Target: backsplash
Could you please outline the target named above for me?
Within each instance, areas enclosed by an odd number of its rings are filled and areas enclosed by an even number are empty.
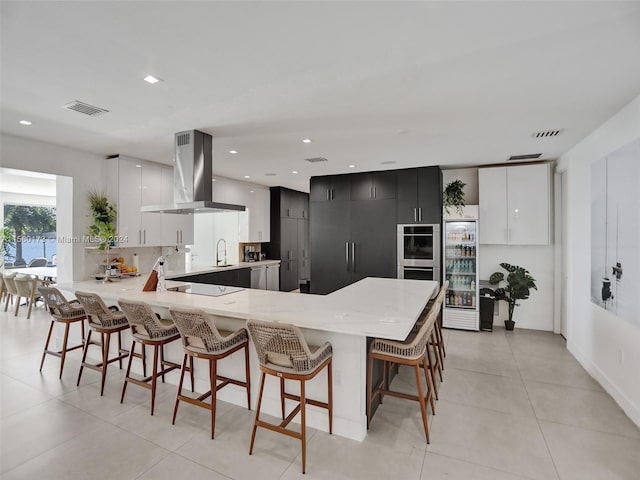
[[[166,270],[175,270],[184,268],[185,264],[185,254],[189,252],[189,247],[179,247],[176,251],[176,247],[133,247],[129,248],[118,248],[111,251],[109,255],[110,259],[121,257],[128,266],[134,266],[134,252],[138,256],[139,272],[144,275],[150,272],[159,256],[164,255],[166,260]],[[91,278],[98,274],[104,274],[104,269],[103,263],[106,258],[106,253],[96,249],[85,249],[85,278]]]

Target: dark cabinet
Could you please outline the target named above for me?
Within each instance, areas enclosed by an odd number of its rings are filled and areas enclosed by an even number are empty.
[[[327,294],[366,277],[377,277],[396,278],[397,272],[396,224],[401,223],[441,223],[442,199],[442,176],[439,167],[425,167],[412,169],[363,173],[335,176],[313,177],[310,184],[311,198],[310,206],[311,280],[310,288],[312,293]],[[348,197],[330,191],[344,192],[346,181],[350,192]]]
[[[245,268],[241,269],[233,269],[186,276],[174,278],[173,280],[188,282],[193,283],[198,283],[214,285],[221,285],[248,288],[251,288],[251,273],[249,268]]]
[[[335,201],[346,201],[350,200],[350,192],[351,184],[349,175],[334,175],[332,176],[314,177],[314,180],[311,184],[310,189],[309,200],[312,202]]]
[[[384,200],[396,198],[396,171],[383,171],[381,172],[370,172],[350,175],[351,179],[351,200]]]
[[[281,260],[280,275],[280,291],[290,291],[298,288],[300,279],[309,279],[309,273],[309,201],[308,194],[281,187],[271,187],[271,241],[266,249],[270,258]]]
[[[418,223],[437,224],[441,223],[442,215],[442,174],[439,167],[422,167],[420,168],[397,170],[397,223],[402,224]]]

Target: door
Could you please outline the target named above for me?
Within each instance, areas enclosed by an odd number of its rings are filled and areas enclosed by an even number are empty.
[[[311,205],[311,216],[313,220],[310,225],[311,269],[311,293],[326,294],[332,292],[349,284],[351,279],[351,274],[349,267],[348,251],[350,236],[350,211],[348,202],[316,202]]]
[[[442,200],[443,195],[442,180],[442,173],[439,167],[426,167],[418,169],[417,173],[418,197],[418,210],[417,214],[419,223],[434,224],[440,224],[442,220],[442,209],[443,205]]]
[[[396,241],[395,200],[381,200],[376,202],[366,201],[357,201],[351,202],[351,232],[350,247],[352,283],[366,277],[373,277],[396,278]]]
[[[294,260],[297,252],[297,220],[293,218],[281,218],[281,244],[280,259],[284,261]]]
[[[561,173],[561,250],[561,257],[560,261],[561,269],[560,320],[560,333],[567,340],[567,305],[568,301],[567,290],[568,266],[567,250],[568,234],[568,228],[567,224],[568,217],[567,178],[568,174],[566,171]]]
[[[141,206],[160,205],[162,201],[162,187],[163,183],[162,174],[162,167],[146,164],[142,164],[141,171]],[[142,244],[149,246],[153,246],[162,245],[162,214],[154,213],[141,213]]]
[[[371,182],[373,189],[373,200],[381,200],[396,199],[396,171],[382,171],[380,172],[371,172]]]
[[[309,279],[310,274],[309,261],[309,220],[299,219],[297,221],[297,255],[299,271],[298,276],[299,279]]]
[[[137,246],[142,244],[141,221],[140,203],[141,199],[141,168],[136,166],[136,162],[128,160],[118,159],[118,208],[117,214],[118,230],[118,235],[126,239],[126,242],[121,242],[119,246]]]
[[[329,176],[324,176],[322,177],[312,177],[310,184],[310,202],[317,202],[330,201],[331,177]]]
[[[507,168],[507,215],[508,243],[514,245],[549,245],[549,183],[549,164],[535,164]]]
[[[493,168],[480,168],[478,172],[479,180],[479,217],[482,223],[482,227],[480,230],[480,244],[507,244],[507,167],[495,167]]]
[[[418,223],[418,169],[405,169],[397,171],[397,194],[396,209],[397,223],[401,224]]]

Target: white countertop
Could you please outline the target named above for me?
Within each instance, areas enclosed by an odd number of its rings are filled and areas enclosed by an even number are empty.
[[[165,271],[165,278],[169,279],[189,275],[193,275],[210,273],[230,270],[247,268],[270,265],[280,264],[281,260],[261,260],[263,261],[247,262],[239,262],[239,263],[222,267],[211,265],[192,263],[191,265],[187,265],[184,269],[174,270],[169,270]]]
[[[70,295],[77,290],[93,292],[102,296],[106,303],[113,304],[120,298],[142,301],[157,307],[172,307],[199,308],[209,313],[244,319],[253,319],[291,323],[303,328],[362,336],[402,340],[407,336],[430,297],[437,287],[437,282],[428,281],[374,278],[366,278],[326,296],[252,289],[246,289],[227,295],[216,297],[190,294],[176,291],[159,292],[143,292],[142,288],[146,280],[146,276],[123,279],[119,282],[105,283],[94,281],[84,281],[58,285],[61,290]],[[167,288],[186,287],[189,283],[167,280]]]

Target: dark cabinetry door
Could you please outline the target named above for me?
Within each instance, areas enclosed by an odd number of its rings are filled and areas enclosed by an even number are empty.
[[[207,273],[176,278],[175,280],[194,283],[198,283],[214,285],[220,285],[250,288],[250,269],[232,269],[228,270]]]
[[[351,274],[349,267],[350,213],[349,202],[317,202],[312,204],[310,231],[311,243],[311,293],[326,294],[343,287],[351,283]]]
[[[297,235],[298,243],[297,245],[298,249],[297,254],[299,275],[298,275],[299,279],[309,279],[310,275],[309,258],[310,254],[309,249],[309,221],[304,219],[297,219]]]
[[[350,182],[349,175],[336,175],[334,176],[330,176],[316,177],[312,178],[310,186],[310,193],[309,200],[312,202],[335,201],[345,201],[350,199]]]
[[[441,223],[442,201],[442,175],[439,167],[421,167],[423,168],[397,170],[397,223],[402,224],[418,223],[437,224]]]
[[[351,200],[379,200],[392,199],[396,197],[396,178],[395,171],[385,171],[381,172],[372,172],[350,175],[351,179]]]
[[[396,278],[396,235],[395,200],[381,200],[376,202],[358,201],[351,202],[351,239],[350,248],[352,283],[368,276],[374,277]]]

